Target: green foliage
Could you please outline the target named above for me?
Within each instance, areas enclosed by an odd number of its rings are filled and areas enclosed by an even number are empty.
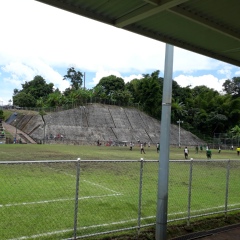
[[[20,92],[16,95],[13,97],[14,106],[15,105],[22,107],[35,107],[36,105],[36,101],[37,101],[30,93],[26,93],[23,91]]]
[[[42,115],[46,115],[46,111],[45,113],[44,109],[42,109],[39,111],[39,115],[44,116]]]
[[[123,79],[115,76],[113,75],[111,75],[107,77],[103,77],[96,86],[97,87],[101,86],[102,91],[108,96],[109,95],[110,95],[116,91],[123,91],[125,88],[125,84]]]
[[[141,79],[134,79],[126,84],[122,78],[112,75],[102,78],[96,86],[92,89],[85,89],[81,88],[83,75],[80,71],[76,71],[73,67],[68,69],[66,74],[63,79],[71,81],[71,86],[61,93],[59,89],[53,90],[53,83],[47,84],[41,76],[36,76],[32,81],[22,84],[23,90],[14,89],[14,94],[13,98],[14,104],[23,107],[38,107],[43,109],[46,107],[58,107],[83,105],[87,102],[95,102],[127,106],[131,104],[137,105],[142,110],[151,116],[160,120],[161,118],[162,95],[163,89],[163,78],[159,77],[160,70],[155,71],[150,74],[143,74]],[[227,79],[223,85],[225,95],[203,85],[191,88],[191,86],[181,87],[177,82],[173,80],[172,85],[172,95],[171,118],[172,123],[176,124],[177,120],[181,119],[184,123],[180,126],[186,129],[197,135],[205,135],[211,138],[214,133],[227,133],[235,126],[240,124],[240,77],[235,77],[231,80]]]
[[[46,99],[49,94],[53,92],[53,83],[51,83],[47,84],[45,80],[40,76],[35,76],[33,80],[22,84],[22,90],[14,89],[13,104],[22,107],[35,107],[37,103],[37,101],[41,98]]]
[[[236,96],[240,96],[240,77],[235,77],[231,80],[229,80],[229,79],[224,82],[223,86],[223,90],[228,94],[232,95],[236,97]]]
[[[141,107],[143,111],[144,111],[153,117],[160,119],[161,117],[161,109],[162,93],[163,79],[158,77],[160,71],[156,71],[151,74],[143,74],[143,78],[141,79],[135,79],[130,82],[126,84],[126,88],[132,95],[133,102],[136,103],[140,104]]]
[[[63,80],[70,80],[72,89],[75,90],[77,90],[82,87],[81,86],[83,81],[83,74],[79,71],[77,71],[73,68],[75,67],[70,67],[72,68],[68,68],[67,73],[64,77]]]
[[[61,106],[63,102],[63,98],[64,98],[62,94],[59,92],[55,92],[50,94],[49,95],[46,102],[48,106],[52,107],[56,107]]]
[[[4,119],[4,113],[2,109],[0,109],[0,119]]]

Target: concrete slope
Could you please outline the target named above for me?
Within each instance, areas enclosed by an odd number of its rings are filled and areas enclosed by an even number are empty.
[[[9,132],[12,136],[16,137],[16,139],[18,142],[21,138],[22,143],[31,143],[35,144],[36,142],[27,134],[19,129],[15,129],[17,128],[5,122],[3,122],[3,126],[5,130]]]
[[[150,117],[146,114],[134,108],[127,108],[110,105],[94,104],[88,104],[90,105],[82,106],[77,108],[49,114],[43,116],[37,115],[33,116],[29,115],[25,116],[18,116],[11,124],[16,126],[37,141],[43,140],[45,138],[49,142],[62,140],[66,143],[79,144],[95,144],[98,140],[103,143],[116,142],[137,142],[139,141],[154,144],[160,141],[160,121]],[[181,141],[182,145],[190,146],[191,145],[203,144],[203,142],[194,135],[187,131],[181,128]],[[179,129],[177,125],[171,125],[170,138],[171,145],[178,145],[179,133]]]

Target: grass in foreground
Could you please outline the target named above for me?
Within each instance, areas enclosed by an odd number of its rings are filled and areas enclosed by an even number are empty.
[[[1,207],[0,221],[1,239],[8,239],[9,237],[30,236],[36,234],[70,229],[70,233],[61,232],[55,237],[42,236],[37,239],[58,239],[71,236],[73,224],[75,176],[76,172],[75,163],[65,165],[45,164],[17,165],[2,165],[0,172],[0,194],[3,207]],[[106,223],[119,222],[118,226],[124,227],[129,226],[136,226],[138,209],[139,171],[139,163],[125,163],[81,162],[79,217],[80,234],[91,233],[92,225],[98,226],[99,231],[111,230],[111,226],[100,226]],[[132,152],[126,147],[69,146],[61,145],[16,145],[0,145],[0,155],[1,161],[12,160],[67,160],[80,158],[87,159],[112,160],[116,159],[123,160],[138,160],[142,157],[148,160],[158,158],[155,147],[146,148],[146,155],[140,155],[140,149],[136,146]],[[224,165],[208,164],[204,161],[194,164],[193,173],[192,198],[192,210],[196,210],[224,205],[226,170]],[[189,165],[181,162],[170,163],[169,190],[169,209],[170,219],[186,216],[188,187]],[[144,167],[142,210],[142,224],[154,223],[156,211],[156,196],[158,163],[145,162]],[[235,204],[239,199],[238,183],[239,179],[239,167],[235,167],[231,172],[229,199],[229,204]],[[224,159],[231,159],[236,158],[236,152],[226,151],[219,155],[216,150],[212,155]],[[171,148],[170,159],[183,159],[183,149]],[[190,157],[201,159],[206,159],[204,153],[195,154],[193,148],[190,152]]]

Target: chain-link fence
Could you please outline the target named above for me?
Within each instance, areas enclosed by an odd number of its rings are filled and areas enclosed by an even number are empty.
[[[4,107],[4,109],[21,110],[29,111],[31,114],[31,111],[43,113],[46,112],[58,112],[60,111],[73,109],[79,107],[86,105],[97,103],[100,104],[112,105],[126,107],[132,107],[142,110],[143,106],[138,103],[126,102],[115,101],[106,99],[97,98],[93,98],[91,99],[86,99],[83,101],[81,101],[69,104],[65,104],[61,106],[55,107],[24,107],[8,106]]]
[[[111,234],[117,232],[129,230],[135,230],[137,235],[143,227],[155,225],[156,215],[158,166],[158,160],[105,160],[69,160],[67,161],[0,161],[0,239],[12,240],[23,239],[69,239],[90,238],[102,234]],[[240,181],[240,161],[228,160],[217,161],[195,160],[177,161],[170,161],[169,184],[168,222],[185,221],[189,225],[192,219],[220,213],[225,214],[231,211],[240,210],[240,193],[239,189]]]

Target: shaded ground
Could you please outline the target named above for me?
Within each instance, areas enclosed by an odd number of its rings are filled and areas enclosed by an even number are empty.
[[[240,240],[240,213],[236,213],[227,217],[223,217],[208,218],[198,221],[191,223],[191,226],[181,225],[173,225],[168,226],[168,240],[188,240],[192,239],[211,240]],[[139,236],[137,238],[136,234],[127,234],[119,236],[114,236],[116,237],[111,236],[102,238],[102,240],[137,240],[135,239],[142,240],[155,240],[155,228],[152,227],[146,230],[142,230]]]

